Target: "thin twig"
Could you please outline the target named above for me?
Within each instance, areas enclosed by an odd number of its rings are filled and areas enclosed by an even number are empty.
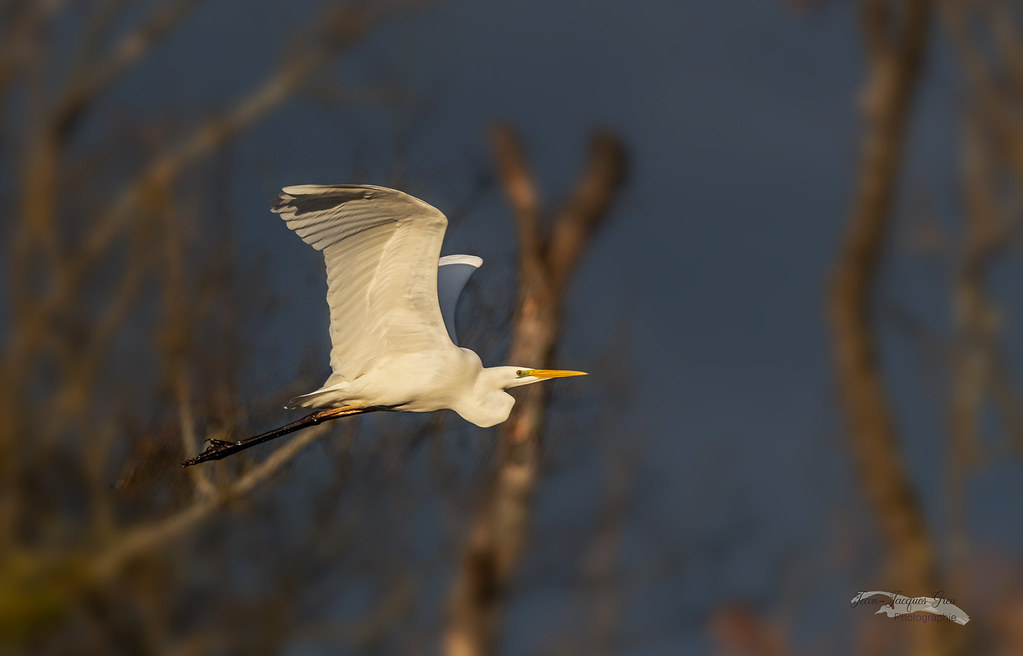
[[[72,71],[66,92],[56,105],[52,120],[54,133],[61,139],[65,138],[93,101],[132,66],[140,61],[148,52],[185,19],[201,0],[177,0],[161,5],[148,20],[123,37],[104,61],[95,63],[86,70],[82,70],[85,64],[85,56],[90,53],[93,39],[87,38],[83,44],[85,48]],[[117,6],[99,10],[108,12],[111,20],[116,13]],[[101,13],[96,19],[101,22],[95,26],[99,33],[104,17]]]
[[[95,560],[92,565],[92,581],[105,581],[133,558],[187,534],[201,522],[211,517],[217,509],[229,501],[245,496],[269,479],[306,447],[328,432],[329,426],[318,426],[302,433],[275,451],[263,462],[216,494],[206,498],[197,499],[191,506],[168,518],[149,525],[136,528],[120,538],[110,549]]]

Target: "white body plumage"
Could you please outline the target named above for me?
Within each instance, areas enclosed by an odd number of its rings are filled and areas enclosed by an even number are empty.
[[[303,185],[285,187],[274,209],[305,242],[324,253],[327,272],[332,374],[320,389],[293,399],[290,407],[328,408],[373,406],[417,413],[451,409],[472,423],[486,428],[506,420],[515,401],[504,389],[551,378],[580,375],[584,372],[534,369],[512,366],[485,368],[475,352],[455,345],[454,307],[463,286],[482,260],[470,255],[439,256],[447,221],[439,210],[400,191],[368,185]]]

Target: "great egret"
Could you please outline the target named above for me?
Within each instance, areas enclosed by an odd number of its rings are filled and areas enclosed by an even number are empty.
[[[307,243],[324,254],[327,272],[332,374],[320,389],[294,398],[287,407],[326,408],[278,429],[241,441],[210,440],[207,449],[184,465],[222,458],[245,448],[333,418],[381,410],[423,412],[450,409],[477,426],[489,427],[507,420],[515,400],[504,390],[558,377],[586,375],[577,371],[536,369],[524,366],[484,367],[475,352],[456,346],[453,317],[455,304],[466,281],[483,260],[469,255],[438,256],[448,220],[438,209],[401,191],[370,185],[302,185],[285,187],[272,209]]]

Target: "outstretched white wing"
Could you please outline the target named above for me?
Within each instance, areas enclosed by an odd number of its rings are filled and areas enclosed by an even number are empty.
[[[285,187],[274,209],[305,242],[324,253],[327,273],[330,324],[332,381],[351,380],[370,370],[379,357],[407,352],[422,352],[451,346],[438,305],[437,280],[439,253],[448,220],[435,207],[399,191],[370,185],[303,185]]]
[[[458,343],[455,327],[455,312],[458,300],[465,285],[470,277],[482,263],[482,259],[476,256],[459,254],[441,257],[438,263],[437,286],[440,306],[443,319],[452,342]]]

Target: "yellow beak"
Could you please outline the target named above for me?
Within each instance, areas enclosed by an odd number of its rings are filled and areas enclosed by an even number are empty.
[[[536,378],[543,379],[588,375],[586,372],[567,370],[548,370],[534,369],[529,371],[529,375]]]

